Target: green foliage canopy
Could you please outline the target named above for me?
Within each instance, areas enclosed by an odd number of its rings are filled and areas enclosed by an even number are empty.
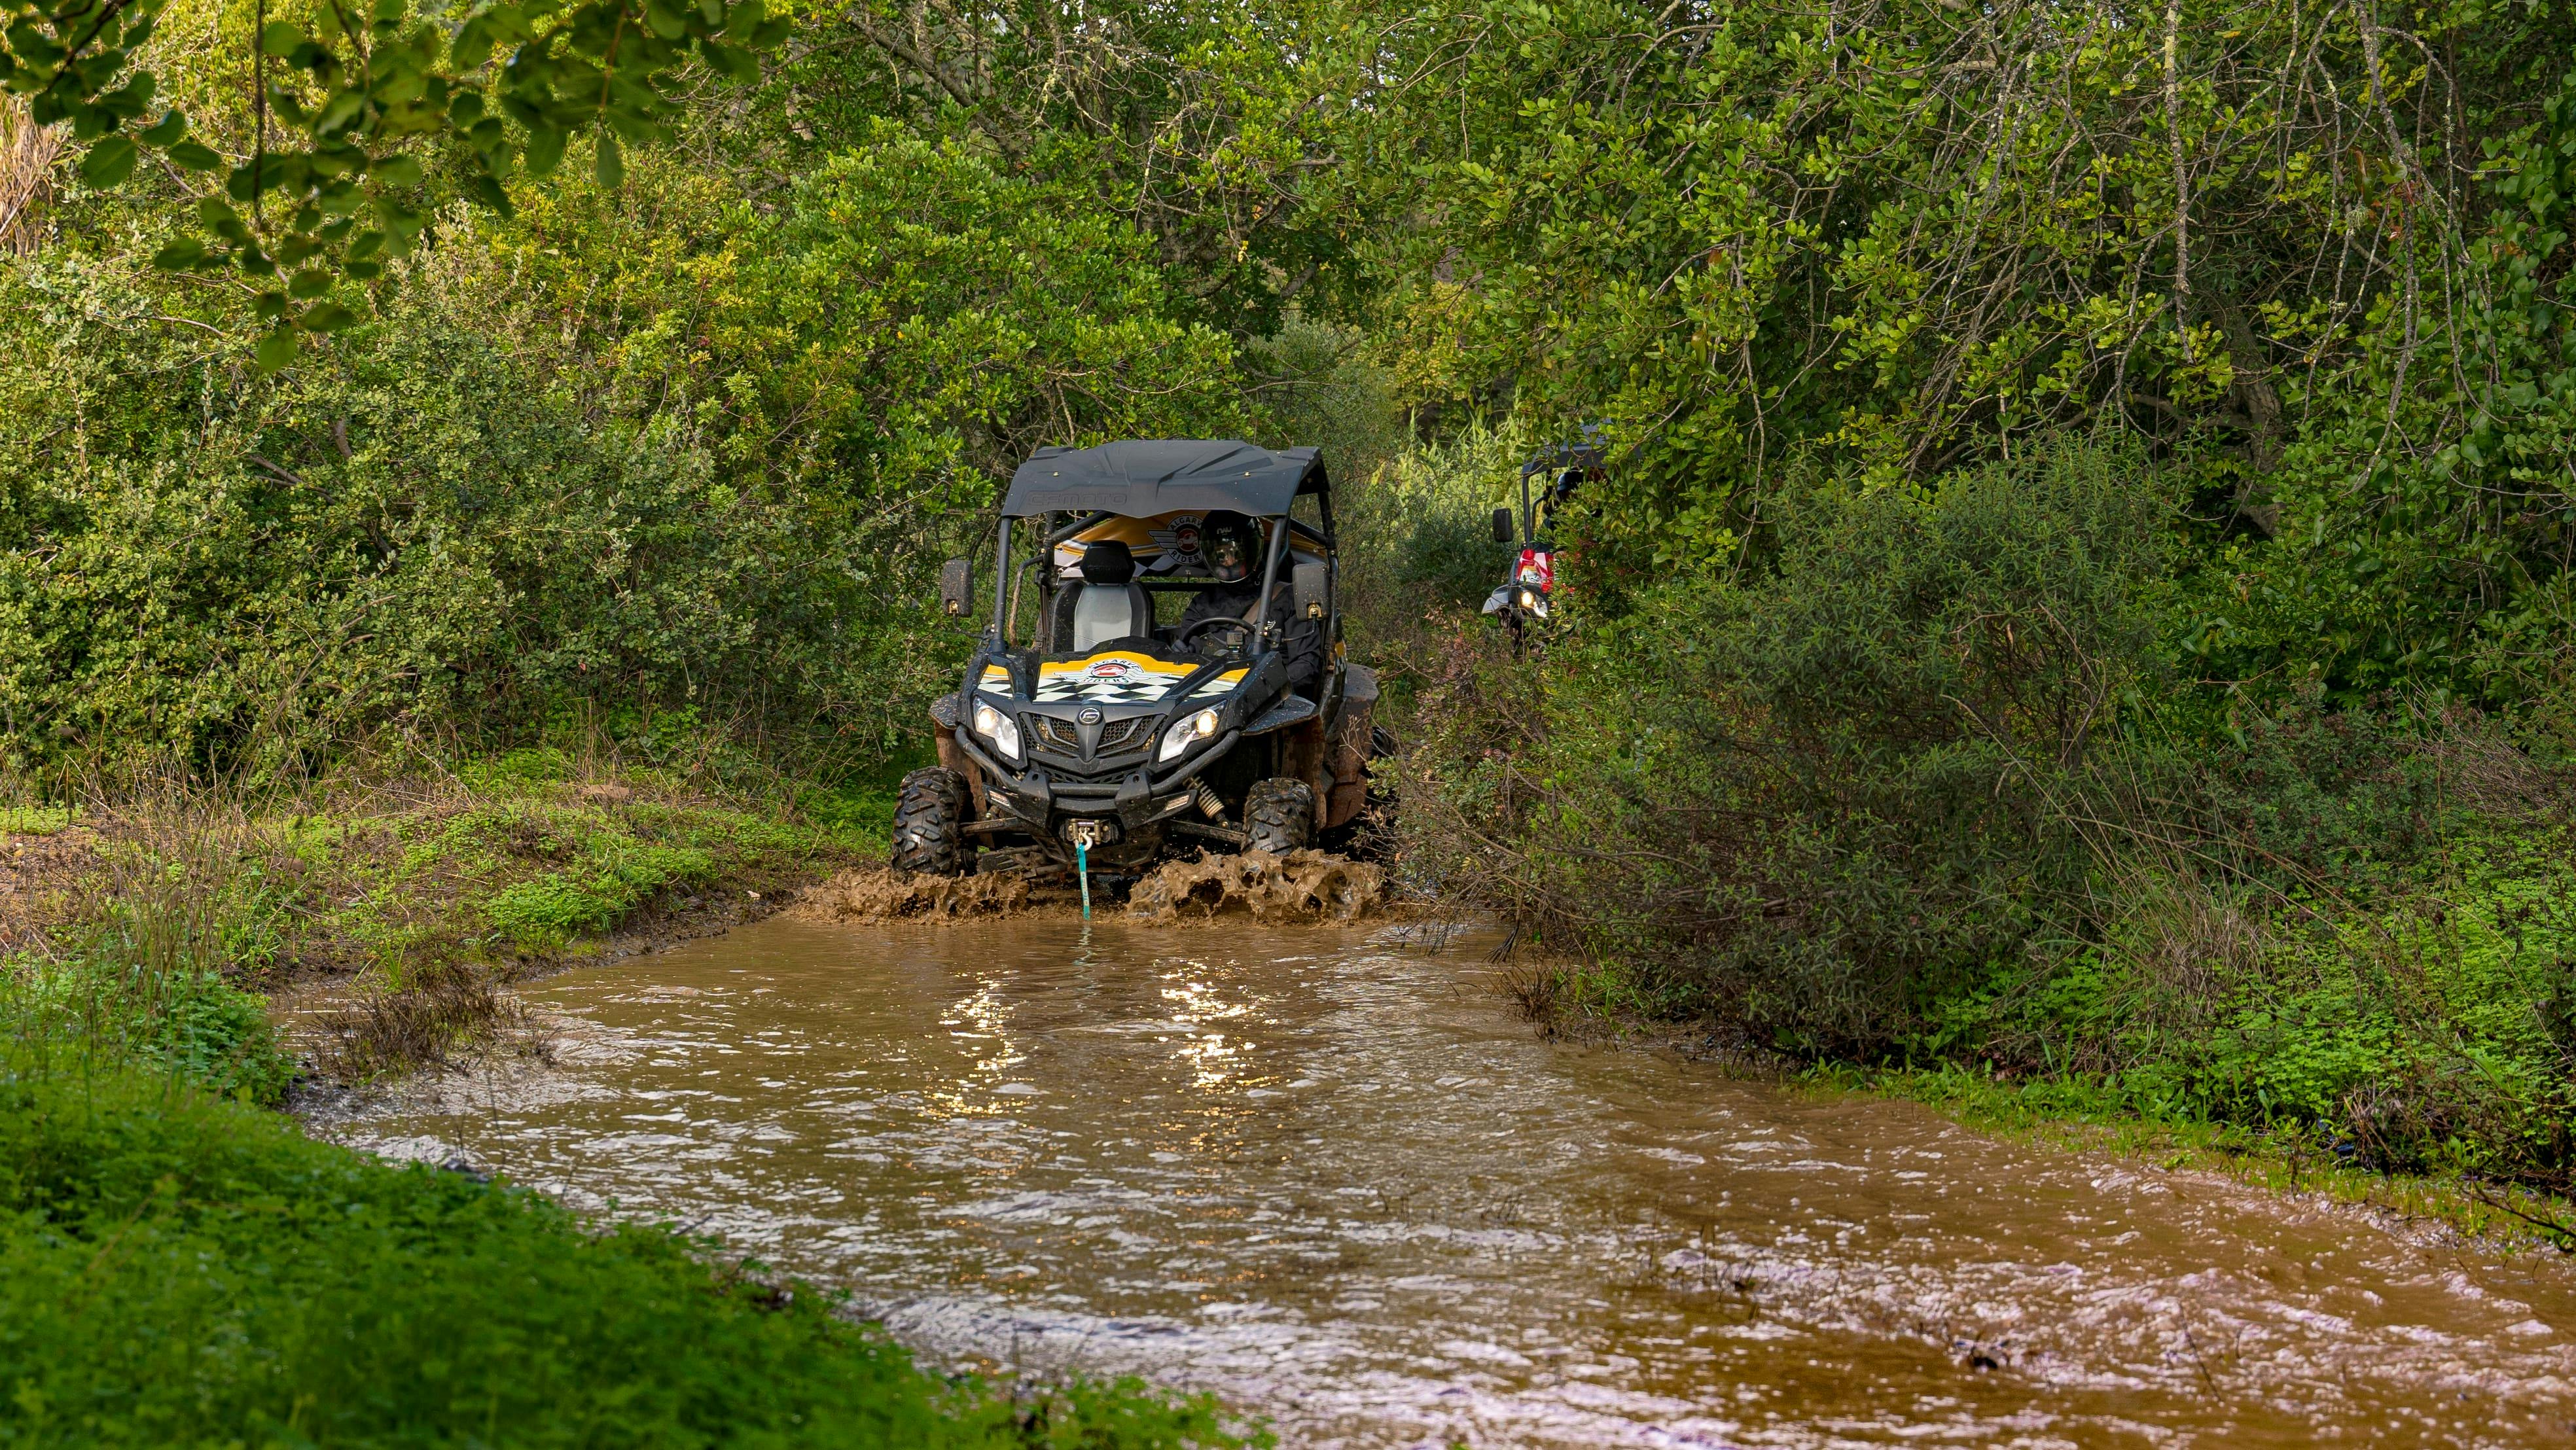
[[[251,154],[229,167],[220,192],[196,199],[200,233],[179,236],[156,253],[156,264],[177,270],[233,270],[254,281],[253,310],[270,329],[259,345],[260,364],[273,370],[293,358],[300,333],[328,333],[354,325],[358,314],[332,296],[339,279],[370,280],[413,246],[428,220],[423,154],[446,153],[466,197],[506,212],[508,178],[552,174],[573,135],[592,135],[597,179],[613,187],[623,178],[622,143],[667,140],[679,111],[668,91],[673,75],[690,59],[737,80],[757,78],[756,50],[776,47],[790,26],[758,0],[527,0],[478,0],[459,13],[393,0],[354,5],[325,0],[309,18],[264,20],[257,31],[256,114]],[[26,98],[34,125],[67,121],[87,147],[80,164],[84,181],[103,188],[125,180],[148,150],[187,171],[226,171],[226,158],[190,136],[187,116],[169,109],[147,125],[160,78],[140,61],[168,0],[5,0],[0,10],[0,87]]]
[[[76,257],[19,268],[2,277],[0,399],[23,425],[0,437],[0,721],[20,765],[70,748],[175,749],[207,761],[278,761],[384,723],[524,719],[573,700],[719,711],[887,746],[936,686],[953,642],[932,632],[925,581],[962,518],[1039,438],[1237,432],[1244,418],[1225,339],[1180,318],[1141,236],[1106,220],[1067,221],[1062,196],[962,151],[891,133],[809,175],[765,215],[715,193],[679,188],[656,224],[684,245],[637,245],[608,194],[576,190],[533,199],[522,221],[484,234],[467,227],[413,268],[388,313],[338,335],[310,364],[263,377],[217,336],[166,324],[167,280]],[[533,315],[560,319],[553,328],[494,325]]]
[[[1391,225],[1372,242],[1384,353],[1421,402],[1505,403],[1537,437],[1603,420],[1624,449],[1615,487],[1595,494],[1593,581],[1611,592],[1666,571],[1742,568],[1779,481],[1802,460],[1822,460],[1884,487],[1931,487],[1948,469],[2025,450],[2053,429],[2106,430],[2142,439],[2193,478],[2192,506],[2229,582],[2201,602],[2192,637],[2209,674],[2233,680],[2315,674],[2346,693],[2434,677],[2461,691],[2564,675],[2567,484],[2576,458],[2576,314],[2568,287],[2568,167],[2576,156],[2576,34],[2566,7],[2459,0],[2388,18],[2377,7],[2147,3],[1955,5],[1929,0],[1676,7],[1598,0],[1539,6],[1495,0],[1389,32],[1391,83],[1339,135],[1338,196]]]

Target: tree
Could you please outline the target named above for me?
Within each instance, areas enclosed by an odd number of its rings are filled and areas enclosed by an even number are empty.
[[[464,196],[506,212],[510,176],[551,174],[573,136],[592,133],[598,178],[613,185],[623,176],[622,145],[666,139],[678,110],[669,81],[691,59],[737,81],[757,78],[756,51],[777,46],[791,26],[756,0],[525,0],[470,0],[460,13],[438,14],[403,0],[322,0],[304,20],[260,16],[253,151],[233,163],[190,135],[186,115],[155,107],[159,78],[137,62],[167,0],[0,0],[0,87],[25,98],[33,125],[68,123],[84,151],[81,176],[102,188],[123,181],[150,152],[187,171],[226,171],[222,193],[199,201],[198,232],[169,243],[154,261],[175,270],[233,269],[259,281],[254,312],[269,327],[257,355],[272,370],[293,357],[300,335],[350,327],[358,315],[335,295],[342,278],[366,282],[415,245],[431,211],[424,157],[453,160]]]

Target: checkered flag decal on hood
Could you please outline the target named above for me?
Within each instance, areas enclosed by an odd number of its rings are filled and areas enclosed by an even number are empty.
[[[1034,700],[1043,703],[1078,701],[1104,705],[1148,704],[1162,701],[1177,684],[1198,667],[1193,663],[1165,661],[1135,651],[1121,650],[1100,652],[1079,660],[1041,664]]]

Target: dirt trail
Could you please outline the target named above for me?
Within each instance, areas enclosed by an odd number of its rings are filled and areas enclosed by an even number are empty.
[[[1123,912],[1128,920],[1157,926],[1239,913],[1261,923],[1350,922],[1385,911],[1390,896],[1383,869],[1311,849],[1280,856],[1257,852],[1166,863],[1134,884]],[[1069,887],[1036,888],[1018,875],[935,876],[875,867],[845,871],[804,895],[790,913],[801,919],[827,924],[877,923],[902,920],[948,921],[1018,916],[1058,916],[1079,913],[1078,898]],[[1114,914],[1119,908],[1100,899],[1101,914]]]

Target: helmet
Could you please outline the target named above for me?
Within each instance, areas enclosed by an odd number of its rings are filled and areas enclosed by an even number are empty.
[[[1246,579],[1260,548],[1260,532],[1251,519],[1237,512],[1220,510],[1210,513],[1201,525],[1201,553],[1214,577],[1224,583],[1237,583]]]

